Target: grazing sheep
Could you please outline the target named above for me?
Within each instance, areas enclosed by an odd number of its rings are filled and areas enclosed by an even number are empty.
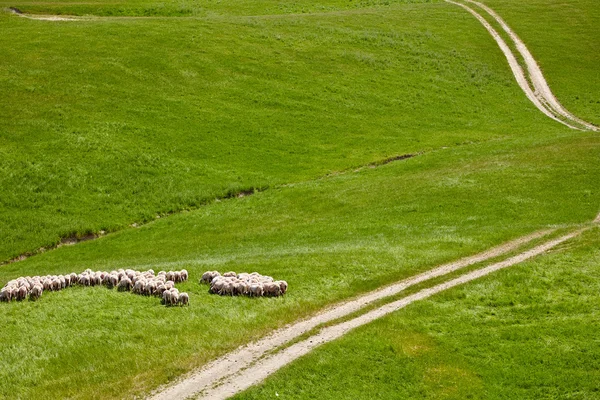
[[[282,296],[283,295],[287,292],[288,284],[286,281],[282,280],[274,282],[279,285],[281,292]]]
[[[137,294],[143,294],[143,292],[145,285],[145,281],[143,280],[137,280],[134,284],[132,281],[133,286],[132,291],[132,293]]]
[[[142,272],[129,269],[120,269],[109,272],[103,271],[93,271],[88,268],[80,274],[72,273],[64,275],[52,275],[29,277],[22,277],[9,281],[0,291],[0,302],[8,302],[14,299],[21,301],[29,297],[32,301],[40,298],[45,290],[56,291],[78,284],[86,286],[104,285],[109,288],[117,287],[118,291],[131,291],[136,294],[152,295],[161,297],[166,305],[189,305],[189,297],[187,293],[180,294],[178,289],[174,287],[176,282],[188,281],[189,274],[187,270],[162,272],[155,276],[152,269]],[[245,293],[244,282],[235,278],[228,278],[224,287],[219,288],[219,293],[232,295]],[[204,281],[212,283],[215,278],[221,275],[216,271],[210,271]]]
[[[40,298],[42,296],[43,292],[43,287],[40,285],[34,285],[30,293],[30,300],[36,300]]]
[[[151,281],[147,283],[145,287],[145,294],[149,296],[154,294],[155,291],[157,286],[155,282]]]
[[[166,289],[167,288],[163,285],[165,284],[159,284],[155,290],[153,295],[162,296]]]
[[[124,276],[118,284],[117,289],[120,291],[130,291],[132,286],[132,283],[130,279]]]
[[[178,304],[179,299],[179,295],[180,296],[178,292],[171,291],[170,303],[169,304],[170,306],[174,306]]]
[[[110,274],[112,275],[109,275],[109,282],[107,286],[111,289],[117,286],[119,282],[118,275],[114,274]]]
[[[260,283],[254,283],[250,285],[249,290],[250,296],[257,297],[263,296],[264,292],[263,285]]]
[[[201,278],[200,283],[210,283],[213,279],[212,271],[208,271],[204,273]]]
[[[173,273],[173,280],[176,284],[177,283],[181,282],[181,273],[177,271]]]
[[[10,302],[12,299],[12,291],[6,287],[1,289],[0,292],[0,302]]]
[[[209,292],[213,294],[219,294],[225,283],[225,280],[221,279],[216,279],[211,282],[211,286],[210,287]]]
[[[56,278],[52,280],[51,285],[51,291],[57,291],[61,289],[61,284],[58,278]]]
[[[183,292],[179,294],[179,298],[178,300],[180,305],[183,306],[189,305],[189,295],[185,292]]]
[[[18,301],[22,301],[23,300],[27,297],[28,291],[26,287],[24,286],[22,286],[18,288],[16,298]]]
[[[270,296],[278,296],[281,294],[281,290],[279,285],[274,283],[275,282],[268,282],[263,285],[264,290],[264,294]]]
[[[222,275],[225,277],[237,277],[237,273],[233,272],[234,271],[230,271],[225,273]]]
[[[162,295],[162,303],[166,305],[169,305],[171,301],[171,293],[169,290],[165,290]]]

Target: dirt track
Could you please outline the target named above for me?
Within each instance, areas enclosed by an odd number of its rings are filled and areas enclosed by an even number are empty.
[[[322,329],[319,333],[308,338],[272,355],[263,358],[250,367],[220,382],[216,385],[205,389],[198,398],[216,400],[225,399],[238,393],[260,382],[273,373],[319,346],[339,338],[353,329],[366,324],[400,309],[416,301],[421,300],[448,289],[474,280],[494,272],[517,264],[541,254],[562,243],[579,235],[588,228],[584,228],[549,241],[508,259],[468,273],[446,282],[421,291],[368,312],[356,318]]]
[[[218,359],[196,372],[189,375],[176,384],[166,388],[154,395],[152,399],[182,399],[209,388],[216,382],[228,379],[235,374],[251,365],[269,352],[299,337],[320,325],[349,315],[378,300],[395,295],[412,286],[436,277],[442,276],[465,267],[503,255],[527,243],[553,232],[553,230],[545,230],[525,236],[478,254],[433,269],[399,282],[368,293],[353,300],[333,306],[309,319],[301,321],[279,330],[256,342],[243,347]]]
[[[500,16],[491,9],[483,4],[473,0],[463,0],[477,6],[486,12],[499,23],[502,28],[510,37],[524,61],[527,68],[528,75],[526,76],[515,55],[500,35],[488,22],[484,17],[472,8],[460,2],[451,0],[445,1],[463,8],[473,15],[486,29],[495,40],[507,59],[509,65],[518,84],[531,102],[542,112],[550,118],[573,129],[583,130],[600,131],[599,128],[575,116],[566,110],[558,101],[551,91],[537,63],[525,45]],[[532,88],[529,82],[533,84]]]
[[[569,112],[561,105],[552,92],[545,79],[539,66],[530,52],[523,42],[497,13],[487,6],[479,2],[472,0],[464,0],[470,3],[477,5],[484,10],[498,22],[514,43],[518,51],[523,58],[527,67],[531,81],[535,89],[534,93],[539,100],[550,110],[556,115],[560,115],[564,118],[589,130],[595,131],[599,131],[599,128],[575,116]]]

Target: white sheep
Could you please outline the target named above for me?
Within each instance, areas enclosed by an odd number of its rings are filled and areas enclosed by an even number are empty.
[[[34,285],[30,293],[30,300],[36,300],[40,298],[42,296],[43,292],[43,288],[42,286],[38,284],[39,285]]]
[[[22,286],[17,289],[16,299],[19,301],[20,301],[24,300],[27,297],[28,291],[26,287],[24,286]]]
[[[249,287],[249,291],[250,295],[254,297],[258,297],[263,296],[264,292],[263,285],[260,283],[252,283]]]
[[[274,282],[279,285],[281,292],[282,296],[283,295],[287,292],[288,287],[288,283],[287,282],[283,280],[279,280],[279,281]]]
[[[174,291],[171,291],[171,296],[169,305],[174,306],[178,304],[179,298],[179,293]]]
[[[185,292],[183,292],[179,294],[179,298],[178,300],[180,305],[184,306],[189,305],[189,295]]]
[[[130,279],[126,277],[123,277],[116,288],[120,291],[130,291],[132,286],[132,283]]]

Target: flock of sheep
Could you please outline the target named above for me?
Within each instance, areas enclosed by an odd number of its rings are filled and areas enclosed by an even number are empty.
[[[35,300],[39,299],[45,291],[58,291],[74,285],[89,286],[98,286],[103,285],[110,289],[115,288],[120,291],[131,292],[135,294],[161,297],[164,305],[171,306],[189,304],[189,295],[174,288],[175,283],[186,281],[188,277],[188,273],[185,269],[180,271],[160,271],[156,276],[153,270],[143,271],[125,270],[121,269],[111,272],[99,271],[95,272],[89,269],[80,274],[54,275],[27,277],[22,277],[8,282],[0,291],[0,301],[9,302],[13,300],[21,301],[26,299]]]
[[[160,271],[156,276],[152,269],[145,271],[137,271],[129,269],[121,269],[109,272],[87,270],[80,274],[54,275],[28,277],[22,277],[8,282],[0,291],[0,302],[21,301],[26,299],[35,300],[39,299],[45,291],[58,291],[74,285],[87,286],[98,286],[103,285],[110,289],[116,288],[120,291],[130,292],[135,294],[160,297],[165,306],[189,305],[189,294],[181,292],[173,285],[188,280],[188,272],[184,269],[180,271]],[[256,272],[250,273],[243,273],[227,272],[222,275],[216,271],[206,271],[199,282],[210,284],[209,292],[213,294],[226,295],[242,295],[254,297],[269,296],[280,296],[286,293],[288,286],[287,282],[282,280],[276,281],[271,276],[264,276]]]
[[[288,286],[287,282],[282,280],[276,281],[271,276],[264,276],[256,272],[248,273],[243,273],[227,272],[222,275],[217,271],[207,271],[202,275],[201,282],[210,284],[210,293],[214,294],[235,296],[236,295],[243,295],[255,297],[266,296],[280,296],[286,293]]]

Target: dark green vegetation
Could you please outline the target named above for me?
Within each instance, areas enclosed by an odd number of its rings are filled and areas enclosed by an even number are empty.
[[[600,229],[596,228],[582,236],[562,245],[551,253],[420,302],[357,330],[338,340],[322,347],[275,374],[261,385],[235,397],[239,399],[273,398],[276,392],[280,399],[395,399],[399,398],[486,399],[597,398],[600,393],[600,348],[597,344],[600,321]]]
[[[191,293],[191,307],[164,309],[157,300],[95,288],[46,293],[39,302],[0,304],[0,366],[0,396],[40,397],[50,392],[56,397],[120,398],[143,393],[239,345],[328,304],[546,226],[588,222],[597,214],[600,201],[600,135],[571,131],[546,118],[530,104],[514,82],[502,54],[480,24],[460,8],[440,2],[407,4],[369,5],[367,11],[259,17],[230,16],[223,3],[204,3],[215,12],[204,18],[101,19],[54,23],[1,15],[0,46],[0,260],[56,242],[62,236],[91,231],[119,229],[166,212],[198,208],[133,229],[125,229],[98,240],[60,249],[0,268],[0,284],[16,276],[123,267],[165,269],[187,267],[192,279],[180,288]],[[284,298],[260,299],[210,297],[196,282],[205,269],[256,271],[288,280],[291,289]],[[573,71],[547,74],[551,84],[560,81],[562,96],[576,96],[580,87],[570,84]],[[356,167],[406,153],[423,153],[413,158],[353,173]],[[576,73],[591,82],[597,74],[597,61],[591,56],[578,63]],[[212,200],[240,190],[269,187],[266,191],[242,199]],[[581,114],[598,115],[599,104],[580,101]],[[255,2],[256,14],[268,14],[269,2]],[[562,47],[552,56],[559,62],[570,53]],[[233,2],[231,14],[243,14],[244,8]],[[597,40],[598,33],[590,26],[586,34]],[[566,28],[562,34],[577,36]]]

